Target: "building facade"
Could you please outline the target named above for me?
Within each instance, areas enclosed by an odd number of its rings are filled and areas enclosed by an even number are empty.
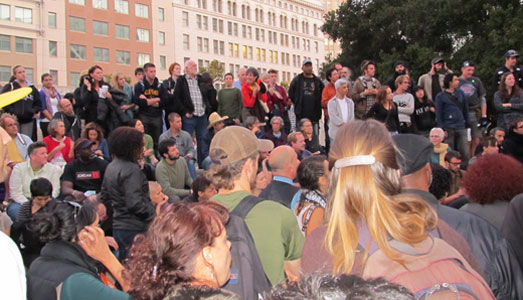
[[[106,75],[121,72],[134,81],[133,70],[147,62],[156,63],[158,77],[163,80],[169,76],[168,68],[171,63],[178,62],[183,66],[185,61],[192,58],[201,67],[206,67],[214,58],[224,66],[225,72],[237,73],[241,67],[256,67],[262,72],[272,68],[279,71],[280,80],[288,82],[301,71],[301,62],[306,58],[312,59],[316,72],[325,59],[324,37],[320,30],[324,9],[323,1],[270,0],[243,1],[239,0],[41,0],[0,0],[0,84],[6,84],[15,65],[24,65],[29,80],[39,86],[41,74],[51,73],[60,91],[70,91],[78,85],[80,76],[94,65],[102,66]]]

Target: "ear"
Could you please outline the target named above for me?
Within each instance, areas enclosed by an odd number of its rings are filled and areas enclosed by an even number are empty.
[[[213,258],[211,252],[211,247],[207,246],[202,249],[202,255],[204,259],[204,260],[207,264],[212,265],[213,263]]]

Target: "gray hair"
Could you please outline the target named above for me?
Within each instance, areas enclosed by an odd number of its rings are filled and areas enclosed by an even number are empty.
[[[197,65],[197,64],[194,60],[190,59],[186,61],[184,67],[185,70],[189,65],[191,63],[193,63]]]
[[[271,124],[272,124],[276,121],[277,121],[281,122],[279,123],[283,125],[284,123],[283,119],[279,116],[273,116],[271,120]]]
[[[345,84],[348,85],[348,81],[346,79],[342,78],[341,78],[337,80],[334,85],[336,90],[337,90]]]
[[[56,132],[56,128],[57,128],[59,123],[65,123],[62,120],[58,119],[53,119],[49,122],[48,129],[48,134],[53,137],[55,136]]]
[[[433,133],[438,132],[443,139],[444,137],[444,133],[443,129],[436,127],[435,127],[431,129],[429,134],[431,135]]]

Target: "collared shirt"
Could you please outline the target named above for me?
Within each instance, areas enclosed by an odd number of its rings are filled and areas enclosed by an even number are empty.
[[[294,213],[294,209],[297,203],[299,202],[301,194],[301,188],[293,197],[291,202],[291,206],[290,208]],[[273,176],[273,180],[276,181],[278,181],[289,184],[289,185],[293,185],[293,181],[290,179],[285,177],[279,176]]]
[[[9,182],[10,190],[10,198],[16,202],[21,204],[27,201],[31,197],[30,184],[33,179],[41,177],[48,179],[52,183],[53,191],[52,195],[54,199],[60,195],[60,177],[62,173],[62,169],[50,163],[46,163],[41,169],[34,171],[31,166],[29,159],[28,161],[17,164],[13,169]]]
[[[203,102],[203,98],[196,77],[194,79],[190,78],[190,76],[186,74],[185,76],[188,84],[189,90],[190,95],[194,106],[194,113],[192,113],[196,116],[202,116],[205,114],[205,110]]]

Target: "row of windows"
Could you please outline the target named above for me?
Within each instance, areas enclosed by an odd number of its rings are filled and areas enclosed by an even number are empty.
[[[20,53],[34,54],[33,53],[33,39],[29,38],[19,37],[14,37],[15,41],[15,52]],[[0,34],[0,51],[12,51],[12,41],[11,36],[7,35],[4,35]]]
[[[196,14],[196,22],[198,29],[207,31],[209,28],[209,17],[198,14]],[[216,18],[212,18],[212,31],[219,33],[224,33],[224,21],[220,19]],[[227,34],[233,36],[239,36],[239,27],[238,23],[229,21],[227,23]],[[242,37],[245,38],[252,39],[252,27],[247,25],[242,25]],[[256,40],[260,41],[265,42],[265,29],[255,28],[256,36]],[[182,11],[182,25],[185,27],[189,27],[189,13],[185,11]],[[317,33],[317,28],[314,24],[314,30],[315,36]],[[276,37],[273,43],[277,44]],[[307,28],[306,32],[308,35],[308,27],[304,27]],[[270,35],[271,30],[268,30]],[[288,41],[287,44],[288,47]]]
[[[149,6],[145,4],[135,3],[134,6],[134,10],[135,16],[143,18],[149,18]],[[129,0],[114,0],[114,10],[118,13],[125,14],[129,14]],[[108,10],[108,0],[92,0],[92,7],[97,9]],[[163,8],[159,7],[158,10],[158,19],[163,22],[165,17],[165,12]],[[69,3],[85,6],[85,0],[69,0]]]
[[[86,55],[87,47],[84,45],[74,44],[70,44],[69,51],[69,56],[71,59],[86,60]],[[93,60],[97,62],[109,62],[109,49],[107,48],[93,47]],[[130,65],[131,57],[131,52],[123,50],[116,50],[115,53],[116,63],[124,65]],[[142,65],[150,61],[150,54],[142,53],[137,53],[137,57],[138,65]]]
[[[12,74],[12,66],[8,66],[0,65],[0,82],[8,82]],[[33,68],[27,67],[24,66],[25,72],[26,72],[27,80],[31,82],[34,82],[34,75]]]
[[[17,22],[28,24],[32,24],[33,20],[32,9],[23,7],[15,6],[14,9],[14,21]],[[11,7],[10,5],[2,4],[0,2],[0,20],[11,20]]]
[[[204,30],[208,30],[208,17],[200,14],[196,14],[196,21],[198,28]],[[188,27],[189,25],[189,13],[185,11],[182,11],[182,22],[183,26]],[[288,30],[288,23],[287,16],[280,15],[280,27]],[[309,21],[302,21],[301,24],[302,33],[306,34],[310,34],[309,27]],[[291,18],[291,28],[294,32],[299,30],[299,22],[297,18]],[[269,25],[276,26],[276,17],[275,13],[269,12],[268,15]],[[263,13],[258,13],[258,9],[256,9],[256,22],[263,23]],[[318,35],[318,27],[315,23],[313,26],[313,35],[316,36]],[[216,19],[217,18],[213,18],[213,31],[218,32],[216,29],[218,27],[214,25],[217,24]],[[229,28],[229,34],[232,35],[231,31]],[[219,31],[220,32],[223,33],[223,30]],[[219,21],[223,24],[222,20]],[[263,12],[262,10],[259,11]]]
[[[210,42],[209,38],[197,37],[197,51],[206,53],[210,53],[209,45],[210,47]],[[225,55],[224,50],[224,41],[213,40],[213,54]],[[265,30],[256,28],[255,33],[255,40],[265,42]],[[277,32],[268,31],[268,40],[270,44],[277,44]],[[183,46],[184,50],[190,50],[190,35],[184,33],[183,38]],[[280,45],[289,47],[289,35],[284,34],[280,34]],[[310,40],[305,39],[301,39],[302,43],[301,49],[308,51],[310,51]],[[296,49],[300,49],[300,38],[292,36],[292,47]],[[246,30],[243,28],[243,37],[251,39],[252,34],[251,30]],[[319,53],[319,44],[316,40],[314,43],[315,53]],[[163,41],[166,38],[163,34]],[[249,59],[252,59],[252,55],[250,55]],[[233,54],[229,56],[237,56]],[[160,37],[160,43],[162,40]],[[245,25],[241,26],[245,27]],[[246,28],[250,29],[250,27]]]
[[[84,18],[69,16],[69,30],[79,32],[86,32],[86,22]],[[105,36],[108,36],[109,26],[107,22],[93,20],[93,34]],[[115,24],[115,37],[119,39],[130,39],[130,27],[126,25]],[[136,28],[136,40],[140,42],[150,42],[150,32],[148,29],[140,28]],[[161,45],[165,44],[165,32],[159,32],[159,40]]]
[[[321,15],[319,12],[311,10],[288,3],[286,1],[266,0],[261,1],[273,7],[277,6],[281,8],[290,10],[292,12],[298,13],[303,15],[320,19]],[[227,1],[227,13],[233,16],[237,16],[237,5],[235,1]],[[223,0],[209,0],[212,1],[212,9],[214,12],[223,13]],[[250,5],[241,5],[242,13],[242,18],[246,18],[250,20]],[[208,9],[207,0],[194,0],[198,8],[204,9]],[[263,15],[263,9],[259,8],[255,8],[255,14]],[[191,0],[180,0],[182,4],[189,5]],[[261,17],[256,19],[256,21],[263,22],[263,17]]]

